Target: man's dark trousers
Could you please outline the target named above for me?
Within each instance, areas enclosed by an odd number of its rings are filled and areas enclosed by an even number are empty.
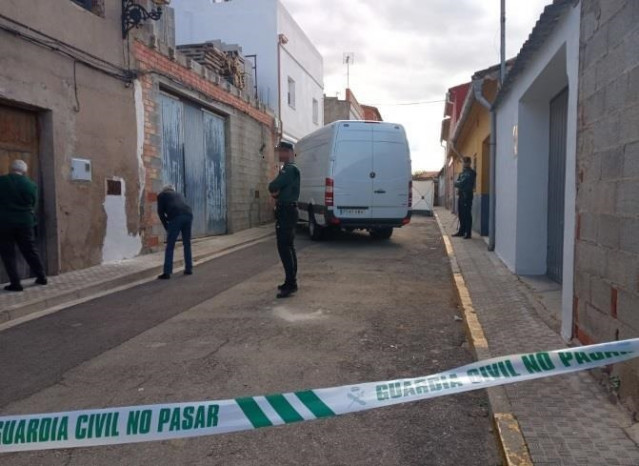
[[[469,236],[471,235],[472,221],[472,211],[473,193],[465,193],[463,192],[458,194],[458,212],[460,224],[459,233],[460,235]]]
[[[0,255],[12,285],[19,285],[21,281],[17,269],[15,245],[17,245],[20,251],[30,267],[34,275],[38,278],[45,278],[43,266],[35,246],[35,237],[33,228],[29,226],[14,226],[0,229]]]
[[[298,211],[295,202],[288,204],[278,204],[276,208],[276,235],[278,252],[285,271],[285,285],[290,286],[297,285],[296,277],[297,271],[297,259],[294,244],[295,230],[298,219]]]
[[[177,216],[169,222],[167,230],[167,242],[165,251],[164,274],[171,275],[173,267],[173,262],[174,248],[178,237],[181,232],[183,244],[185,273],[191,272],[193,267],[192,262],[191,239],[191,233],[193,217],[191,214],[183,214]]]

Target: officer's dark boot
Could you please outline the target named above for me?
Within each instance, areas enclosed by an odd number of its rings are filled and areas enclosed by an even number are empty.
[[[296,284],[288,285],[289,284],[284,284],[284,285],[280,290],[276,297],[279,298],[286,298],[296,292],[298,288]]]
[[[285,282],[277,286],[277,289],[280,291],[287,287],[289,285]],[[297,283],[296,282],[289,286],[295,290],[293,291],[297,291],[298,289]]]

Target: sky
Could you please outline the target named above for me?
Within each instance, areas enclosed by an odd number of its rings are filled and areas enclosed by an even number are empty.
[[[444,164],[444,151],[439,139],[446,90],[469,80],[474,72],[499,63],[500,57],[500,0],[280,0],[322,55],[324,62],[324,93],[328,96],[338,96],[343,99],[347,85],[347,66],[343,63],[345,52],[355,55],[349,74],[350,87],[360,104],[373,105],[379,109],[384,120],[402,124],[406,129],[410,147],[413,171],[438,171]],[[549,0],[506,0],[506,59],[517,55]]]

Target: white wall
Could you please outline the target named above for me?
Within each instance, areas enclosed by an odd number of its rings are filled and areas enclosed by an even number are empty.
[[[513,133],[518,127],[518,101],[510,98],[503,101],[497,111],[496,151],[495,220],[495,251],[510,270],[514,270],[515,265],[517,202],[517,157],[515,151],[517,141]]]
[[[283,130],[285,138],[295,141],[321,127],[324,120],[323,113],[323,58],[287,10],[278,1],[278,33],[284,34],[289,41],[281,47],[281,53],[280,57],[282,74],[281,84],[282,94],[282,114]],[[294,109],[289,106],[287,100],[288,75],[296,82],[296,104]],[[313,99],[318,100],[318,116],[317,123],[313,123]]]
[[[549,106],[551,99],[565,87],[569,86],[566,156],[562,314],[562,333],[567,339],[571,332],[572,322],[572,302],[574,263],[574,230],[575,226],[577,105],[580,4],[575,8],[569,7],[541,48],[529,60],[524,69],[497,110],[496,213],[496,252],[510,269],[519,274],[546,274]],[[513,138],[513,130],[517,127],[517,138]]]
[[[323,121],[323,58],[279,0],[234,0],[215,4],[210,0],[174,0],[170,5],[175,9],[176,27],[176,43],[180,45],[218,39],[230,44],[241,45],[243,55],[257,54],[257,78],[258,94],[271,110],[278,114],[278,34],[284,34],[289,41],[280,47],[280,63],[281,69],[280,84],[281,106],[284,137],[294,142],[305,135],[319,128]],[[287,103],[288,76],[295,81],[296,104],[294,110]],[[317,124],[313,123],[313,97],[318,101],[319,114]]]
[[[140,253],[142,246],[142,241],[139,235],[132,235],[128,233],[126,209],[126,186],[124,178],[114,177],[112,179],[121,183],[122,189],[121,195],[105,195],[104,208],[106,216],[106,232],[102,252],[102,262],[112,262],[135,257]]]
[[[210,0],[173,0],[171,6],[175,11],[176,41],[178,45],[197,43],[218,39],[230,44],[237,44],[241,46],[243,55],[257,55],[257,78],[258,94],[271,110],[277,111],[277,0],[235,0],[228,2],[214,3]]]

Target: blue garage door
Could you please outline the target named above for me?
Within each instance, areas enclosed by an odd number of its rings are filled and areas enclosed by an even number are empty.
[[[225,144],[224,119],[193,104],[162,93],[163,174],[164,184],[173,183],[179,192],[183,193],[191,206],[194,214],[193,237],[226,233],[226,219]]]

